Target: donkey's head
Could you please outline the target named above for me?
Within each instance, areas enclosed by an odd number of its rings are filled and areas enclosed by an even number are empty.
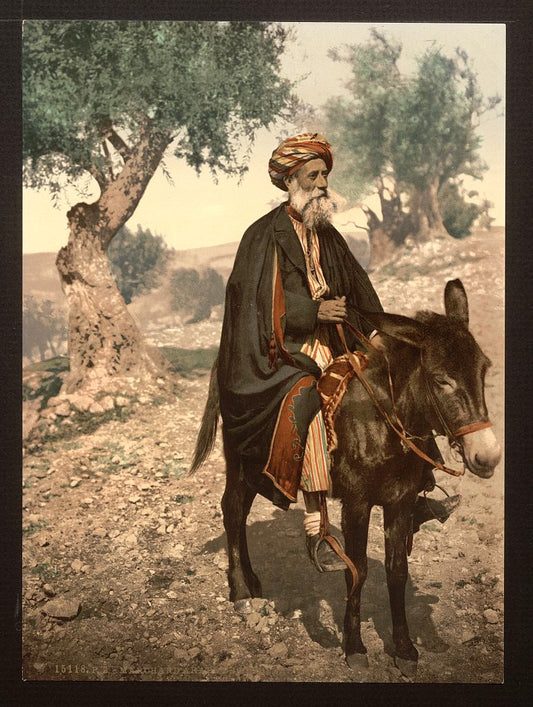
[[[468,329],[468,303],[466,293],[460,280],[454,280],[447,283],[444,294],[445,316],[430,312],[419,312],[415,319],[386,313],[364,313],[364,317],[379,331],[397,340],[417,348],[420,352],[418,380],[420,384],[419,393],[430,424],[439,434],[445,434],[450,441],[456,441],[461,445],[466,464],[474,474],[486,478],[491,477],[501,457],[501,449],[490,426],[484,393],[485,375],[490,363]]]

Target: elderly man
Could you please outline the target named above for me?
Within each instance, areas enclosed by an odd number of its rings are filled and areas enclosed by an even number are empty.
[[[320,546],[320,508],[330,487],[326,438],[316,381],[327,364],[344,351],[334,325],[346,319],[377,345],[381,345],[379,337],[357,313],[354,306],[371,311],[382,311],[380,301],[366,273],[351,253],[344,239],[329,221],[335,206],[326,189],[333,162],[331,146],[321,134],[306,133],[283,141],[273,153],[269,163],[269,175],[273,184],[288,194],[288,201],[253,223],[243,236],[227,286],[225,312],[219,355],[218,374],[221,412],[226,436],[238,451],[242,476],[253,489],[284,509],[297,500],[297,489],[302,490],[306,508],[304,519],[308,552],[319,571],[341,569],[345,566],[325,543]],[[350,331],[346,331],[348,344],[353,351],[362,345]],[[426,486],[431,487],[434,482],[430,477]]]

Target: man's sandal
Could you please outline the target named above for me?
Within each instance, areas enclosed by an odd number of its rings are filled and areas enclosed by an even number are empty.
[[[320,572],[326,572],[337,571],[346,569],[346,564],[334,551],[324,537],[318,533],[311,536],[306,536],[306,544],[309,556],[316,569]],[[343,544],[337,536],[332,536],[339,544],[343,549]]]

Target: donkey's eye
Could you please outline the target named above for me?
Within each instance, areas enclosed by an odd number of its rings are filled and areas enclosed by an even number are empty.
[[[434,375],[434,381],[436,385],[449,392],[449,391],[454,390],[456,386],[456,382],[451,378],[447,376],[443,375]]]

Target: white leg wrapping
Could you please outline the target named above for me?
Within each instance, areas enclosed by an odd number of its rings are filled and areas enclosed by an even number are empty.
[[[320,511],[309,512],[304,512],[304,528],[307,536],[312,536],[318,534],[320,530]]]

